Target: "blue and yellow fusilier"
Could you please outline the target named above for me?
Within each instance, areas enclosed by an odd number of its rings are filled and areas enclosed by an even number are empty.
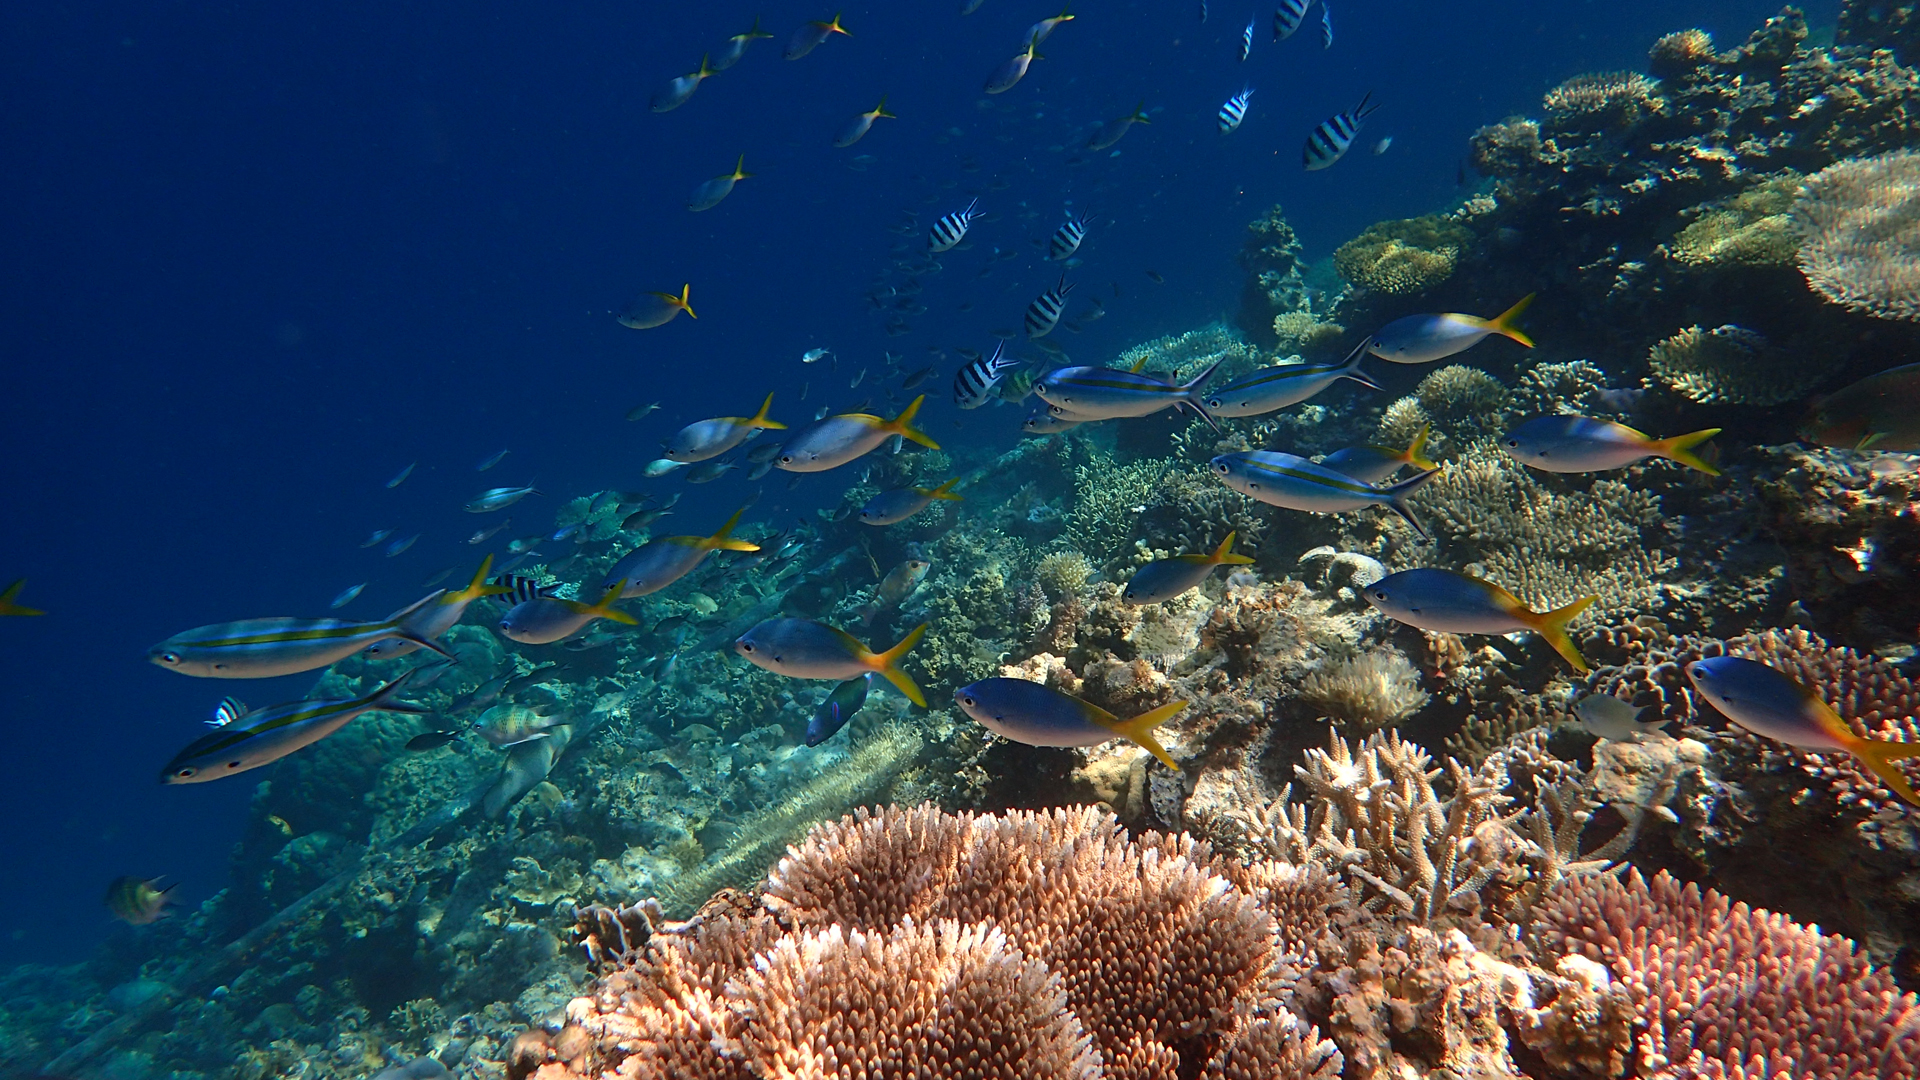
[[[1212,471],[1227,487],[1264,503],[1291,509],[1322,513],[1332,513],[1362,509],[1369,506],[1384,506],[1399,514],[1423,540],[1430,536],[1405,505],[1404,499],[1439,473],[1437,467],[1386,488],[1378,488],[1296,455],[1270,451],[1248,451],[1221,455],[1211,460]]]
[[[273,677],[323,668],[379,641],[398,637],[452,659],[453,654],[436,642],[408,628],[408,621],[433,598],[429,597],[380,622],[354,622],[332,619],[264,618],[209,625],[176,634],[149,649],[150,662],[176,672],[196,677],[245,679]]]
[[[775,466],[793,472],[821,472],[848,463],[881,446],[889,437],[898,435],[931,449],[940,449],[936,442],[911,425],[926,397],[918,396],[892,421],[867,413],[853,413],[830,416],[796,432],[782,447]]]
[[[4,592],[0,592],[0,616],[44,616],[44,611],[20,605],[16,601],[26,582],[24,577],[12,583]]]
[[[684,463],[693,463],[717,457],[731,450],[759,431],[765,429],[785,429],[788,425],[770,420],[768,416],[773,394],[769,393],[759,411],[752,417],[721,417],[704,420],[686,426],[667,441],[663,453],[664,459]]]
[[[1369,484],[1378,484],[1396,474],[1403,465],[1410,465],[1423,472],[1438,469],[1438,465],[1425,457],[1425,450],[1431,431],[1431,424],[1425,424],[1404,451],[1373,445],[1345,448],[1324,457],[1319,464]]]
[[[438,639],[460,621],[469,604],[484,597],[506,594],[511,591],[508,586],[485,583],[493,562],[493,555],[488,555],[466,587],[457,591],[438,590],[419,603],[392,615],[413,635],[425,639]],[[409,654],[418,650],[419,646],[407,638],[390,638],[376,643],[367,649],[365,654],[368,659],[389,659]]]
[[[1721,474],[1692,450],[1721,432],[1721,428],[1709,428],[1665,439],[1654,439],[1637,430],[1612,421],[1569,415],[1552,415],[1530,419],[1506,434],[1501,445],[1512,457],[1533,468],[1555,473],[1584,473],[1621,468],[1648,457],[1662,457],[1714,476]]]
[[[1033,392],[1052,407],[1050,411],[1063,419],[1081,422],[1147,416],[1173,406],[1191,408],[1211,425],[1218,427],[1199,390],[1219,365],[1215,361],[1186,383],[1176,384],[1138,371],[1086,366],[1065,367],[1051,372],[1034,382]]]
[[[627,582],[620,580],[611,585],[597,602],[590,604],[575,600],[538,596],[518,604],[504,614],[499,625],[501,635],[525,644],[548,644],[568,637],[601,618],[636,626],[638,619],[611,606],[622,594]]]
[[[1365,596],[1369,603],[1388,617],[1424,630],[1449,633],[1502,634],[1523,630],[1537,633],[1581,675],[1590,670],[1566,631],[1567,624],[1598,599],[1590,595],[1548,612],[1536,612],[1497,583],[1437,567],[1398,571],[1366,587]]]
[[[1031,681],[993,676],[955,690],[954,699],[966,714],[996,734],[1025,745],[1061,747],[1093,746],[1122,737],[1149,751],[1167,767],[1178,772],[1180,767],[1153,735],[1153,729],[1173,717],[1189,704],[1183,700],[1174,701],[1125,721],[1092,704]]]
[[[1261,415],[1310,399],[1339,379],[1349,379],[1377,392],[1383,388],[1358,369],[1365,355],[1364,348],[1357,348],[1340,364],[1284,364],[1261,369],[1233,381],[1208,395],[1206,404],[1215,416],[1238,417]]]
[[[758,545],[731,537],[731,532],[747,507],[738,510],[711,536],[679,535],[654,539],[626,554],[610,568],[603,585],[606,589],[623,582],[622,599],[650,594],[666,587],[697,568],[713,550],[752,552],[760,550]]]
[[[963,497],[952,493],[960,478],[954,477],[931,489],[916,487],[881,492],[870,499],[859,513],[860,520],[870,525],[880,526],[889,525],[902,521],[918,513],[936,500],[960,501]]]
[[[1856,733],[1834,709],[1804,685],[1765,664],[1742,658],[1721,655],[1688,663],[1685,670],[1695,689],[1727,717],[1746,730],[1805,750],[1849,752],[1909,804],[1920,806],[1920,798],[1894,762],[1920,756],[1920,744],[1870,739]]]
[[[738,180],[753,177],[744,171],[744,153],[737,160],[736,170],[729,174],[713,178],[698,185],[690,195],[688,205],[689,211],[700,212],[715,207],[730,194]]]
[[[1148,563],[1135,571],[1122,593],[1122,600],[1129,604],[1142,605],[1174,599],[1202,583],[1217,565],[1250,565],[1254,559],[1231,551],[1237,533],[1230,531],[1212,554],[1184,554]]]
[[[683,311],[692,318],[698,318],[690,305],[690,284],[683,284],[682,292],[678,296],[668,293],[646,291],[616,319],[624,326],[637,329],[654,328],[668,323]]]
[[[884,676],[917,706],[926,707],[924,692],[898,664],[928,629],[925,622],[907,634],[899,644],[884,652],[875,652],[843,630],[810,620],[791,618],[775,618],[758,623],[734,642],[735,652],[763,669],[793,678],[846,680],[870,672]]]
[[[1393,321],[1372,336],[1368,342],[1368,351],[1388,361],[1407,364],[1428,363],[1465,351],[1491,335],[1503,335],[1531,349],[1535,343],[1513,324],[1531,303],[1535,294],[1529,294],[1492,320],[1472,315],[1453,313],[1412,315]]]
[[[222,710],[228,719],[215,730],[183,748],[161,772],[159,779],[162,784],[190,784],[215,780],[269,764],[330,735],[352,719],[371,710],[417,714],[430,713],[430,709],[393,700],[414,674],[411,670],[362,697],[344,700],[300,701],[244,711],[238,709]]]

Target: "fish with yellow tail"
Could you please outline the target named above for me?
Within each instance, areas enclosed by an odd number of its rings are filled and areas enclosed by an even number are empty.
[[[763,31],[760,26],[760,19],[756,16],[751,27],[744,33],[731,36],[713,57],[711,68],[716,72],[725,70],[731,67],[741,59],[747,46],[754,40],[772,39],[775,35]]]
[[[1405,502],[1410,495],[1440,473],[1435,468],[1385,488],[1378,488],[1299,456],[1275,451],[1244,451],[1217,456],[1209,463],[1214,474],[1227,488],[1272,506],[1317,513],[1337,513],[1381,505],[1399,514],[1423,541],[1430,538],[1424,526],[1412,514]]]
[[[885,109],[886,99],[884,95],[875,108],[857,115],[845,125],[834,140],[834,146],[840,148],[852,146],[868,134],[876,120],[880,118],[898,118]]]
[[[1187,706],[1185,700],[1176,700],[1125,721],[1088,702],[1031,681],[993,676],[955,690],[954,700],[967,715],[989,730],[1024,745],[1062,747],[1093,746],[1122,737],[1144,748],[1167,767],[1179,772],[1179,766],[1152,732]]]
[[[881,526],[894,524],[907,519],[923,510],[935,500],[959,501],[963,498],[952,491],[959,481],[957,477],[948,480],[933,489],[913,487],[882,492],[869,500],[859,513],[860,521],[870,525]]]
[[[1340,379],[1348,379],[1377,392],[1383,388],[1358,368],[1364,352],[1356,348],[1342,363],[1288,363],[1263,368],[1234,380],[1208,396],[1207,406],[1216,416],[1237,417],[1260,415],[1308,400]]]
[[[438,590],[420,603],[391,616],[418,638],[438,639],[460,621],[469,604],[484,597],[502,595],[511,591],[508,586],[488,583],[486,579],[491,571],[493,557],[488,554],[466,587],[454,591]],[[363,654],[369,659],[389,659],[416,652],[420,646],[408,638],[391,638],[374,643]]]
[[[926,397],[922,395],[917,397],[891,421],[867,413],[852,413],[830,416],[796,432],[781,448],[780,454],[775,460],[776,467],[789,472],[823,472],[850,462],[878,448],[890,437],[897,435],[931,449],[940,449],[936,442],[911,425]]]
[[[380,622],[353,622],[333,619],[263,618],[208,625],[177,634],[149,648],[149,661],[166,669],[194,677],[236,679],[267,678],[325,668],[379,641],[399,637],[448,658],[455,658],[445,647],[407,627],[408,620],[433,598],[426,598]]]
[[[1231,553],[1236,533],[1231,531],[1212,554],[1185,554],[1148,563],[1136,570],[1121,594],[1126,604],[1143,605],[1174,599],[1202,583],[1218,565],[1249,565],[1255,560],[1244,555]]]
[[[1718,434],[1723,429],[1709,428],[1665,439],[1655,439],[1633,428],[1616,422],[1571,415],[1555,415],[1532,418],[1506,434],[1500,443],[1508,454],[1524,464],[1546,472],[1579,473],[1616,470],[1651,456],[1668,459],[1713,476],[1721,473],[1693,450]]]
[[[731,173],[704,182],[695,188],[689,197],[688,210],[695,212],[701,212],[715,207],[730,194],[738,181],[753,176],[744,171],[744,153],[737,160],[736,169]]]
[[[686,426],[668,440],[663,451],[663,459],[685,464],[703,461],[717,457],[733,449],[761,430],[784,430],[788,426],[771,420],[768,415],[774,395],[769,392],[759,412],[750,417],[721,417],[704,420]]]
[[[1740,657],[1722,656],[1701,659],[1688,664],[1684,670],[1696,691],[1733,722],[1752,733],[1800,748],[1818,751],[1842,751],[1852,755],[1910,805],[1920,806],[1920,797],[1894,763],[1920,756],[1920,744],[1870,739],[1855,733],[1833,707],[1804,685],[1768,665]]]
[[[363,697],[341,700],[305,700],[248,710],[237,704],[222,703],[227,720],[211,732],[187,745],[167,764],[158,777],[162,784],[175,785],[209,782],[273,763],[332,734],[356,717],[371,710],[424,715],[432,710],[395,700],[414,674],[410,670]]]
[[[1528,294],[1498,316],[1488,319],[1468,314],[1450,313],[1413,315],[1394,320],[1368,339],[1367,349],[1371,354],[1394,363],[1418,364],[1436,361],[1467,350],[1494,334],[1504,336],[1528,348],[1534,348],[1534,340],[1516,327],[1515,322],[1535,298],[1535,294]]]
[[[757,666],[783,676],[806,679],[846,680],[871,671],[887,679],[917,706],[926,707],[927,702],[922,690],[898,664],[926,632],[927,624],[921,624],[890,650],[875,652],[843,630],[807,619],[775,618],[758,623],[734,642],[735,652]]]
[[[999,66],[991,73],[984,86],[984,93],[991,95],[1002,93],[1016,85],[1027,73],[1033,60],[1045,58],[1037,54],[1038,37],[1030,37],[1020,52]]]
[[[23,578],[17,580],[0,593],[0,616],[42,616],[46,614],[43,610],[27,607],[18,603],[17,599],[27,580]]]
[[[1218,431],[1218,425],[1209,406],[1202,400],[1203,387],[1220,363],[1216,361],[1182,384],[1142,373],[1138,368],[1127,370],[1090,366],[1076,366],[1057,368],[1033,382],[1032,392],[1048,404],[1053,414],[1068,420],[1086,421],[1147,416],[1169,407],[1189,408]]]
[[[830,22],[810,21],[794,33],[785,52],[786,60],[797,60],[808,54],[834,34],[851,35],[840,23],[841,13],[836,13]]]
[[[1369,484],[1378,484],[1395,475],[1402,466],[1409,465],[1423,472],[1438,469],[1438,465],[1424,456],[1431,431],[1431,424],[1425,424],[1404,451],[1373,445],[1345,448],[1325,456],[1319,464]]]
[[[653,95],[650,101],[650,109],[657,114],[675,110],[689,100],[702,82],[716,73],[716,69],[710,66],[708,57],[703,57],[700,67],[697,71],[671,80]]]
[[[1086,149],[1093,151],[1105,150],[1115,144],[1126,135],[1133,125],[1151,123],[1144,109],[1143,99],[1130,114],[1105,122],[1092,134],[1086,145]]]
[[[732,537],[731,532],[747,507],[739,509],[711,536],[680,535],[656,538],[628,553],[615,563],[607,573],[604,587],[622,586],[622,598],[631,598],[659,591],[695,570],[713,550],[752,552],[760,550],[758,545]]]
[[[624,326],[636,329],[654,328],[668,323],[683,311],[691,318],[698,318],[690,305],[690,284],[684,284],[680,295],[660,292],[645,292],[616,319]]]
[[[601,618],[632,625],[639,624],[635,617],[610,606],[623,595],[627,582],[621,579],[609,587],[598,601],[593,603],[549,597],[534,597],[506,611],[499,624],[500,633],[507,638],[525,644],[548,644],[568,637]]]
[[[1528,630],[1540,636],[1581,675],[1591,670],[1567,633],[1566,626],[1599,598],[1589,595],[1547,612],[1536,612],[1501,586],[1477,577],[1440,568],[1420,568],[1393,573],[1366,587],[1365,598],[1375,609],[1397,621],[1428,631],[1496,635]]]
[[[114,917],[133,926],[149,925],[171,916],[168,906],[173,903],[170,894],[176,886],[159,887],[159,878],[147,879],[131,876],[124,876],[114,880],[109,886],[104,902]]]

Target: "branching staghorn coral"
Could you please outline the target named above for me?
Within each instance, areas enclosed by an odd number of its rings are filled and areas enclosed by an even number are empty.
[[[1811,288],[1827,299],[1852,310],[1887,319],[1920,320],[1920,152],[1903,150],[1876,156],[1841,161],[1808,178],[1792,210],[1794,227],[1800,237],[1799,264]]]
[[[1096,567],[1103,566],[1127,547],[1139,510],[1158,494],[1171,467],[1164,461],[1150,458],[1122,465],[1107,455],[1097,455],[1091,464],[1075,467],[1073,505],[1067,517],[1067,538],[1071,547],[1086,554]]]

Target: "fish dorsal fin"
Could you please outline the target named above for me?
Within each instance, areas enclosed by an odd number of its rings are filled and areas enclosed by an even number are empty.
[[[250,711],[246,705],[235,696],[227,696],[219,702],[207,724],[212,727],[224,727],[243,717]]]

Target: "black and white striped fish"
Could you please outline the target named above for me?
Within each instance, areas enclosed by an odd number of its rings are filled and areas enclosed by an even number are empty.
[[[1292,35],[1303,23],[1314,0],[1279,0],[1273,19],[1274,41],[1281,41]]]
[[[977,211],[978,200],[974,198],[964,210],[943,216],[930,229],[928,239],[930,251],[936,253],[948,251],[960,243],[964,238]]]
[[[1044,336],[1053,330],[1058,323],[1065,309],[1067,293],[1074,287],[1062,277],[1055,288],[1041,295],[1030,304],[1025,317],[1025,329],[1029,339],[1036,339]]]
[[[1239,61],[1244,62],[1249,58],[1252,44],[1255,25],[1255,20],[1251,19],[1243,31]]]
[[[994,389],[1011,369],[1019,366],[1024,362],[1016,358],[1003,358],[1005,342],[999,341],[991,357],[976,356],[961,368],[955,376],[953,387],[954,402],[960,409],[969,410],[980,407],[993,397]]]
[[[531,578],[509,575],[504,575],[494,579],[493,584],[507,588],[509,592],[494,595],[493,600],[502,606],[510,608],[537,598],[550,597],[554,594],[554,587],[541,585]]]
[[[207,725],[213,727],[223,727],[244,716],[250,711],[248,706],[235,697],[229,696],[222,699],[215,709],[211,718],[206,721]]]
[[[1334,39],[1333,27],[1329,6],[1326,0],[1319,0],[1322,14],[1323,48],[1330,49]]]
[[[1249,87],[1231,98],[1221,106],[1218,112],[1219,127],[1222,133],[1230,133],[1237,129],[1244,120],[1250,97],[1253,90]]]
[[[1307,139],[1303,151],[1303,165],[1306,170],[1315,171],[1327,168],[1337,162],[1346,152],[1368,116],[1380,106],[1370,104],[1370,91],[1355,108],[1340,113],[1316,126]]]
[[[1049,242],[1047,259],[1051,261],[1063,261],[1073,256],[1077,251],[1085,236],[1087,225],[1084,217],[1070,213],[1065,221],[1053,234]]]

